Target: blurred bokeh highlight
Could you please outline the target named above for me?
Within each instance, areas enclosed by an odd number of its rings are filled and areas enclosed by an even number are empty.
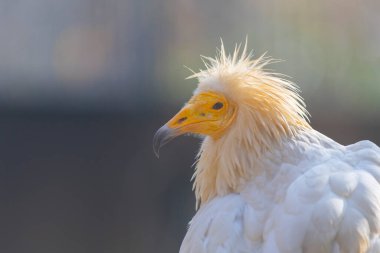
[[[243,0],[234,1],[222,0],[167,0],[163,1],[143,0],[1,0],[0,5],[0,237],[0,252],[14,253],[31,252],[46,253],[121,252],[177,252],[188,223],[194,213],[195,204],[191,188],[192,165],[200,140],[187,137],[177,139],[162,149],[160,160],[154,156],[151,140],[156,129],[181,107],[196,86],[196,80],[185,80],[191,73],[184,65],[196,70],[203,67],[199,55],[214,56],[221,37],[229,50],[247,37],[249,46],[257,56],[266,52],[273,57],[284,61],[270,66],[273,70],[290,76],[300,87],[311,114],[311,124],[318,130],[344,144],[369,139],[380,145],[380,2],[376,0],[362,1],[323,0],[319,1]]]

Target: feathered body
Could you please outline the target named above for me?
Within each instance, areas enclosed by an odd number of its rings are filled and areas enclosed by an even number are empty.
[[[301,131],[295,136],[287,139],[278,147],[264,153],[251,169],[256,171],[255,176],[240,185],[237,191],[218,195],[202,205],[190,223],[190,227],[182,244],[180,252],[185,253],[221,252],[281,253],[379,253],[380,249],[379,233],[380,229],[380,149],[374,144],[368,141],[364,141],[345,147],[313,130]],[[241,152],[240,157],[252,156],[252,152],[237,147]]]
[[[237,48],[233,55],[226,55],[223,44],[216,59],[206,58],[206,69],[193,75],[200,80],[194,96],[210,91],[223,94],[232,104],[236,104],[236,116],[221,136],[205,136],[199,153],[194,178],[194,186],[196,197],[200,207],[193,219],[180,249],[180,253],[232,252],[271,253],[380,253],[380,149],[374,144],[366,140],[349,146],[343,146],[311,128],[307,119],[307,111],[295,85],[278,74],[269,73],[262,68],[272,60],[264,57],[254,60],[246,52],[246,46],[240,55]]]

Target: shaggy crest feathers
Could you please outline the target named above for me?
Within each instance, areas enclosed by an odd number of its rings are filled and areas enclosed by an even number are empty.
[[[308,114],[305,104],[302,98],[298,93],[301,92],[296,84],[286,79],[288,76],[278,73],[272,72],[267,69],[263,69],[268,65],[274,63],[281,62],[281,60],[270,58],[265,53],[256,59],[253,59],[253,51],[247,52],[247,39],[242,50],[241,49],[241,44],[235,46],[233,54],[227,54],[225,50],[223,41],[222,40],[220,49],[217,49],[217,54],[215,58],[200,55],[205,67],[204,71],[200,68],[199,72],[196,72],[189,68],[188,68],[193,74],[186,78],[188,79],[197,78],[201,84],[210,79],[219,79],[223,84],[228,83],[232,86],[236,86],[237,82],[242,86],[255,86],[259,89],[265,88],[262,95],[266,95],[270,98],[276,99],[274,98],[280,99],[282,103],[286,103],[289,107],[287,109],[294,111],[305,120],[308,121],[309,112]]]
[[[205,138],[200,149],[194,175],[194,186],[196,197],[201,204],[218,195],[223,195],[237,191],[242,184],[256,175],[260,169],[259,162],[263,152],[270,151],[287,138],[293,137],[300,131],[311,128],[308,123],[308,113],[296,85],[287,79],[282,74],[274,73],[264,69],[266,65],[279,61],[263,55],[256,59],[252,59],[252,52],[247,52],[247,41],[241,51],[241,44],[236,46],[232,55],[226,52],[222,41],[221,46],[215,58],[202,56],[205,68],[187,78],[196,78],[200,81],[196,92],[212,90],[222,92],[229,100],[237,105],[237,115],[235,120],[222,137],[216,140],[211,137]]]

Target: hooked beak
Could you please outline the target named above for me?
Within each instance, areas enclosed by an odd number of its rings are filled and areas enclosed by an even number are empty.
[[[155,154],[159,159],[159,152],[160,148],[166,144],[179,135],[181,134],[175,129],[173,129],[168,127],[167,124],[166,124],[157,130],[157,131],[154,136],[153,141],[153,149]]]

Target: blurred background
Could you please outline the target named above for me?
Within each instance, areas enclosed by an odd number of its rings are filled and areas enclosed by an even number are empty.
[[[163,0],[0,0],[0,252],[11,253],[36,252],[40,253],[127,252],[177,252],[186,230],[187,223],[195,212],[195,204],[190,179],[193,172],[192,165],[200,140],[183,136],[162,148],[160,160],[155,157],[152,150],[152,138],[155,130],[173,115],[190,96],[197,80],[184,80],[190,73],[183,65],[196,70],[202,67],[199,55],[214,56],[221,37],[230,50],[248,35],[250,48],[258,55],[267,52],[274,57],[286,61],[270,66],[274,70],[288,75],[300,86],[312,117],[311,122],[316,129],[344,144],[369,139],[380,145],[380,1],[324,0],[319,1],[243,0]]]

